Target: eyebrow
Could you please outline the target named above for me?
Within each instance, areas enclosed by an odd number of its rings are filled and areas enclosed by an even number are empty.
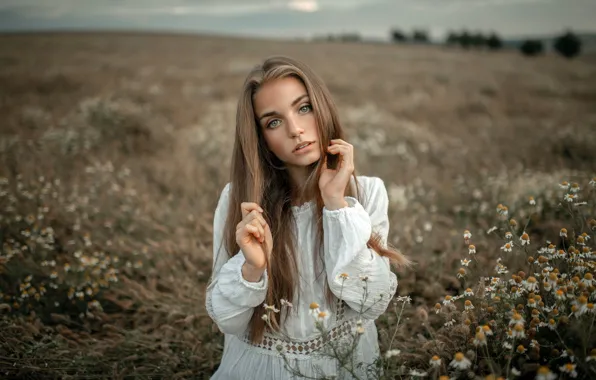
[[[303,94],[296,98],[291,104],[292,107],[299,103],[302,99],[306,98],[310,95],[306,94]],[[264,118],[270,116],[276,115],[278,113],[275,111],[269,111],[271,112],[267,112],[261,115],[258,120],[260,121]]]

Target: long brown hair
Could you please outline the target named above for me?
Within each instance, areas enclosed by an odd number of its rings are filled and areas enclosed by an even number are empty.
[[[275,56],[267,59],[251,71],[245,80],[237,107],[236,122],[236,133],[231,165],[231,182],[227,220],[224,232],[224,244],[230,257],[239,253],[239,246],[236,241],[235,227],[242,219],[240,204],[244,202],[255,202],[264,209],[263,216],[271,228],[273,240],[272,255],[266,266],[269,280],[265,303],[279,306],[281,298],[292,302],[298,274],[292,203],[296,190],[292,189],[287,171],[278,169],[284,164],[269,151],[254,112],[253,101],[256,91],[266,82],[291,76],[301,81],[308,93],[318,128],[320,151],[325,153],[331,139],[344,139],[344,133],[341,127],[335,105],[325,83],[306,65],[289,57]],[[323,244],[323,230],[322,215],[324,204],[318,186],[318,181],[322,168],[322,159],[309,166],[310,174],[298,199],[313,199],[316,203],[317,237],[315,255],[319,255]],[[398,251],[383,246],[380,235],[373,233],[367,245],[381,256],[388,257],[392,263],[398,266],[407,266],[411,262]],[[263,304],[255,307],[250,324],[250,339],[255,343],[260,341],[267,326],[261,318],[264,312]],[[361,201],[355,170],[353,174],[354,186],[347,185],[345,195],[352,196]],[[337,168],[338,157],[326,152],[330,168]],[[325,294],[330,306],[335,297],[326,282]],[[272,325],[276,328],[280,327],[279,314],[272,314],[271,319]]]

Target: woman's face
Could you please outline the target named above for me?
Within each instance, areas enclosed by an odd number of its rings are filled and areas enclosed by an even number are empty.
[[[301,81],[293,77],[287,77],[268,82],[261,86],[254,96],[253,102],[256,117],[268,147],[286,166],[291,171],[308,166],[320,159],[321,155],[319,145],[316,121],[307,91]],[[308,147],[296,150],[297,144],[312,142]]]

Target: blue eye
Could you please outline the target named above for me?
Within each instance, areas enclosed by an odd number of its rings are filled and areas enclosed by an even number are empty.
[[[277,119],[275,119],[271,121],[267,124],[267,128],[271,128],[272,124],[277,121],[280,121]]]
[[[305,107],[308,111],[312,110],[312,106],[309,104],[307,104],[303,106],[300,109],[301,112]]]

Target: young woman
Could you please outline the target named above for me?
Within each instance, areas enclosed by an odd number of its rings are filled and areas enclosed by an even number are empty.
[[[334,103],[323,81],[306,65],[288,57],[271,57],[252,70],[245,81],[237,108],[235,142],[232,159],[231,180],[223,189],[215,211],[213,229],[214,258],[212,278],[207,288],[206,305],[209,315],[225,335],[223,358],[212,379],[295,379],[282,358],[288,358],[293,369],[312,378],[331,376],[350,379],[350,372],[363,375],[363,370],[342,368],[337,360],[321,355],[323,341],[314,321],[324,322],[331,341],[350,340],[353,333],[360,336],[354,354],[354,363],[372,363],[379,355],[378,337],[374,320],[384,312],[396,291],[398,278],[390,269],[390,261],[397,265],[409,265],[408,259],[386,246],[389,227],[387,191],[381,178],[354,175],[354,147],[345,140]]]

